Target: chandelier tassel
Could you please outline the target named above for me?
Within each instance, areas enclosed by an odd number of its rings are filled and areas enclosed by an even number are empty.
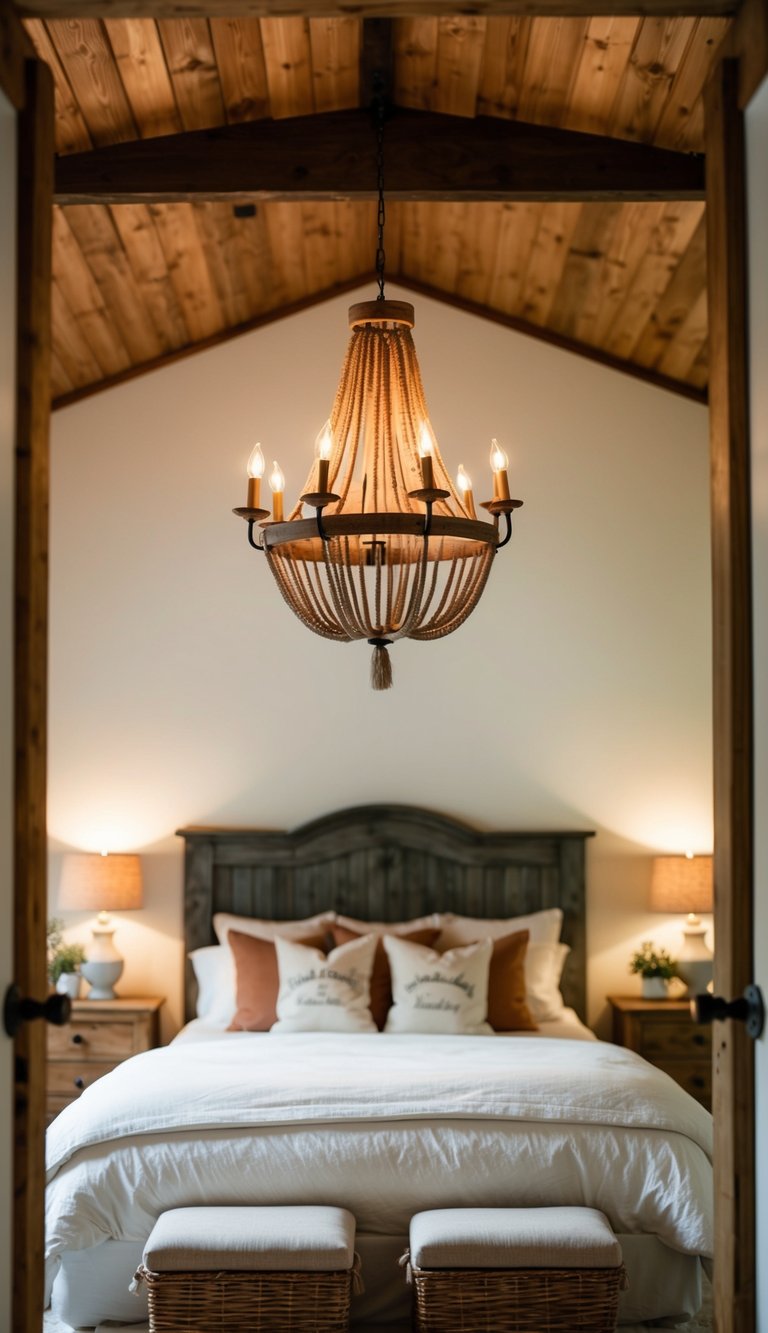
[[[371,665],[371,685],[373,689],[379,691],[391,688],[393,681],[391,661],[387,650],[392,641],[385,638],[374,638],[367,640],[374,650]]]

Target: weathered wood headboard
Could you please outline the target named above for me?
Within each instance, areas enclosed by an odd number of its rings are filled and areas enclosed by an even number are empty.
[[[586,991],[585,893],[585,842],[591,832],[479,832],[456,820],[418,807],[377,805],[347,809],[327,815],[290,832],[192,827],[178,831],[185,841],[185,952],[215,942],[211,916],[218,911],[282,920],[302,918],[330,908],[363,920],[402,920],[436,911],[450,911],[478,917],[507,917],[560,905],[564,912],[563,939],[571,948],[561,986],[566,1001],[584,1018]],[[187,1020],[194,1016],[196,985],[188,960],[185,1005]]]

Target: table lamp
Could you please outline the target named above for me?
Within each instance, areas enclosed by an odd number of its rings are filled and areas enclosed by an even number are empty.
[[[87,950],[86,962],[81,965],[81,974],[91,986],[88,998],[92,1000],[107,1000],[115,998],[114,986],[123,971],[124,962],[113,942],[114,928],[108,915],[110,911],[136,910],[142,906],[142,879],[140,859],[137,854],[69,854],[65,856],[57,906],[63,910],[98,910],[98,921],[93,930],[93,941]]]
[[[688,913],[684,933],[684,945],[678,955],[679,973],[688,986],[688,994],[693,995],[705,991],[713,977],[713,956],[704,939],[706,927],[702,925],[698,913],[713,911],[713,886],[712,857],[708,855],[695,856],[687,854],[656,857],[653,863],[649,910],[667,914]]]

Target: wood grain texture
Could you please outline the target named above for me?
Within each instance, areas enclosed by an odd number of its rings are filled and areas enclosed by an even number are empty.
[[[724,60],[713,73],[706,99],[708,291],[712,370],[710,390],[711,514],[713,566],[714,873],[716,947],[714,984],[716,993],[734,999],[752,980],[753,869],[753,749],[751,572],[747,353],[746,192],[743,115],[738,106],[738,65]],[[715,1321],[722,1333],[746,1333],[755,1327],[754,1051],[743,1025],[728,1022],[715,1024],[713,1106],[715,1118]]]
[[[182,16],[212,16],[212,0],[19,0],[17,7],[20,14],[31,17],[77,16],[114,17],[137,17],[150,16],[173,19]],[[669,16],[730,15],[736,12],[735,0],[537,0],[536,13],[547,17],[608,15],[631,16],[640,14]],[[405,18],[415,15],[437,15],[451,19],[455,18],[456,0],[361,0],[354,11],[362,17]],[[296,14],[295,0],[227,0],[226,11],[227,16],[275,17],[290,18]],[[486,16],[503,15],[528,15],[531,10],[530,0],[468,0],[461,12]],[[301,11],[308,17],[345,16],[350,8],[346,0],[305,0]]]
[[[26,94],[19,120],[18,262],[15,467],[16,471],[16,518],[14,572],[14,941],[14,978],[23,995],[43,999],[47,992],[45,945],[47,888],[46,780],[47,772],[48,556],[51,238],[53,137],[53,83],[49,70],[38,60],[28,60],[25,71]],[[15,1333],[38,1333],[42,1325],[45,1086],[45,1024],[26,1023],[14,1040],[15,1080],[13,1214],[13,1326]]]
[[[482,917],[509,917],[560,905],[564,911],[563,939],[571,948],[562,985],[565,1000],[583,1016],[585,1004],[585,843],[591,832],[535,833],[479,832],[454,820],[416,807],[364,806],[331,814],[290,832],[247,830],[181,829],[185,844],[185,953],[215,942],[211,918],[217,910],[276,920],[298,919],[331,909],[362,920],[399,921],[441,910]],[[195,983],[188,966],[186,1018],[194,1017]]]

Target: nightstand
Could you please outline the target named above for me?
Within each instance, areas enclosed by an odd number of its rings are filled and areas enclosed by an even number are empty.
[[[164,999],[149,997],[140,997],[103,1001],[73,1000],[71,1021],[63,1027],[47,1026],[47,1094],[46,1105],[48,1122],[95,1080],[129,1057],[159,1045],[159,1011]]]
[[[647,1000],[637,997],[622,997],[608,996],[613,1012],[613,1041],[638,1053],[651,1063],[666,1072],[707,1109],[711,1110],[711,1029],[693,1023],[688,1000]]]

